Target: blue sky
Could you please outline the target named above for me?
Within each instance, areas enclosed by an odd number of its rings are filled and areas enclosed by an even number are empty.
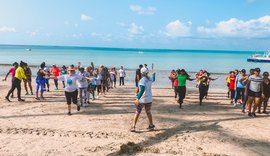
[[[138,0],[134,1],[128,0],[48,0],[0,0],[0,44],[21,44],[85,46],[104,47],[156,48],[183,49],[214,49],[237,50],[266,50],[270,49],[270,0],[167,0]]]

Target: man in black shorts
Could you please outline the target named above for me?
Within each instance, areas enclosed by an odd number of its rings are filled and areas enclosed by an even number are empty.
[[[139,67],[136,71],[135,83],[137,90],[136,91],[136,95],[137,95],[139,91],[139,87],[138,84],[141,78],[141,70],[143,66],[144,65],[139,65]]]

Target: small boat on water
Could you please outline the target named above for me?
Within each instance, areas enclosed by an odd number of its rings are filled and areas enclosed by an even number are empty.
[[[26,49],[26,51],[31,51],[31,49]]]
[[[269,62],[270,64],[270,51],[269,51],[263,55],[257,54],[251,56],[247,58],[247,61],[250,62],[267,62],[265,63]]]

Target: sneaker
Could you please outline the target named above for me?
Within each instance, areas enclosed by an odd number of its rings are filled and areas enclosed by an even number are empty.
[[[11,98],[14,98],[14,95],[11,95]]]
[[[57,86],[56,88],[55,86],[54,90],[58,90]]]
[[[234,102],[234,107],[238,106],[236,105],[238,104]]]
[[[257,117],[256,113],[254,112],[250,114],[253,116],[251,117]]]
[[[88,102],[87,100],[87,104],[90,104],[89,100]],[[93,100],[94,100],[94,99],[93,98]]]
[[[155,126],[156,125],[149,125],[147,129],[151,131],[154,130]]]
[[[25,95],[29,95],[29,93],[27,91]]]
[[[11,102],[7,96],[4,98],[9,102]]]
[[[252,115],[249,111],[248,116],[251,117],[252,117]]]
[[[19,102],[24,102],[26,100],[22,99],[18,99]]]
[[[247,112],[243,109],[242,108],[242,113],[246,113]]]
[[[38,97],[34,98],[37,100],[40,100],[40,98]]]
[[[48,92],[50,92],[49,88],[47,91]]]
[[[32,95],[34,95],[32,91],[31,94]]]
[[[67,115],[70,115],[68,116],[72,115],[71,112],[68,112]]]
[[[77,111],[80,111],[80,105],[77,105]]]

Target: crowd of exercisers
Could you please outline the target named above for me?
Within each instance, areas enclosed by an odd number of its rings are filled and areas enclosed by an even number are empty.
[[[260,68],[251,69],[248,75],[245,69],[239,70],[230,71],[228,76],[226,77],[226,81],[228,89],[227,97],[231,99],[231,103],[234,107],[241,106],[242,110],[242,113],[247,113],[249,117],[256,117],[256,109],[259,114],[263,113],[267,115],[267,105],[270,95],[270,81],[268,72],[263,72],[262,77],[261,74]],[[186,93],[186,81],[188,80],[192,81],[197,79],[197,84],[196,86],[199,90],[199,104],[202,105],[202,101],[204,98],[207,99],[210,82],[215,80],[218,78],[211,78],[209,73],[205,70],[201,70],[195,74],[196,79],[191,79],[190,77],[184,69],[180,70],[180,69],[176,71],[172,70],[169,78],[175,91],[175,99],[178,95],[178,99],[179,107],[182,108],[183,101],[185,97]],[[260,109],[263,108],[263,111]]]
[[[54,90],[58,90],[59,86],[63,87],[68,107],[68,115],[71,115],[71,103],[75,104],[79,112],[80,108],[89,106],[91,98],[93,100],[103,95],[111,89],[116,88],[117,79],[119,78],[119,86],[124,85],[125,81],[126,73],[122,65],[118,71],[115,67],[109,68],[103,65],[96,67],[92,61],[91,65],[86,67],[81,66],[80,62],[76,65],[71,65],[67,67],[63,65],[60,69],[57,65],[53,64],[51,68],[44,62],[42,62],[39,67],[36,75],[35,100],[45,100],[43,94],[50,91],[50,80],[54,80]],[[261,108],[263,103],[263,113],[267,114],[267,103],[270,96],[270,81],[268,72],[264,72],[262,78],[259,67],[254,69],[251,69],[249,74],[246,74],[246,70],[242,69],[241,71],[236,70],[230,72],[230,75],[225,79],[228,87],[228,97],[234,106],[241,105],[243,114],[247,112],[249,117],[256,117],[256,110],[261,114]],[[148,129],[153,130],[155,127],[152,120],[151,108],[153,99],[152,92],[152,84],[155,80],[154,66],[152,63],[152,71],[148,69],[147,64],[139,65],[139,67],[136,71],[135,78],[136,92],[135,109],[136,109],[131,131],[135,133],[135,127],[142,109],[144,108],[149,121],[149,125]],[[186,84],[187,80],[192,81],[197,80],[196,87],[199,91],[199,104],[201,107],[203,99],[207,99],[210,82],[218,79],[210,77],[210,73],[205,70],[201,70],[195,74],[195,78],[193,80],[190,76],[184,69],[172,70],[169,77],[171,81],[175,94],[175,98],[178,98],[179,107],[181,110],[186,94]],[[13,90],[17,89],[17,100],[23,103],[25,100],[21,98],[21,82],[23,81],[26,93],[24,95],[34,95],[32,84],[32,73],[30,68],[27,63],[22,61],[19,63],[15,62],[8,72],[3,80],[6,81],[10,73],[12,76],[12,84],[10,89],[5,98],[9,102],[11,102],[10,98],[14,98]],[[59,85],[57,82],[63,82]]]

